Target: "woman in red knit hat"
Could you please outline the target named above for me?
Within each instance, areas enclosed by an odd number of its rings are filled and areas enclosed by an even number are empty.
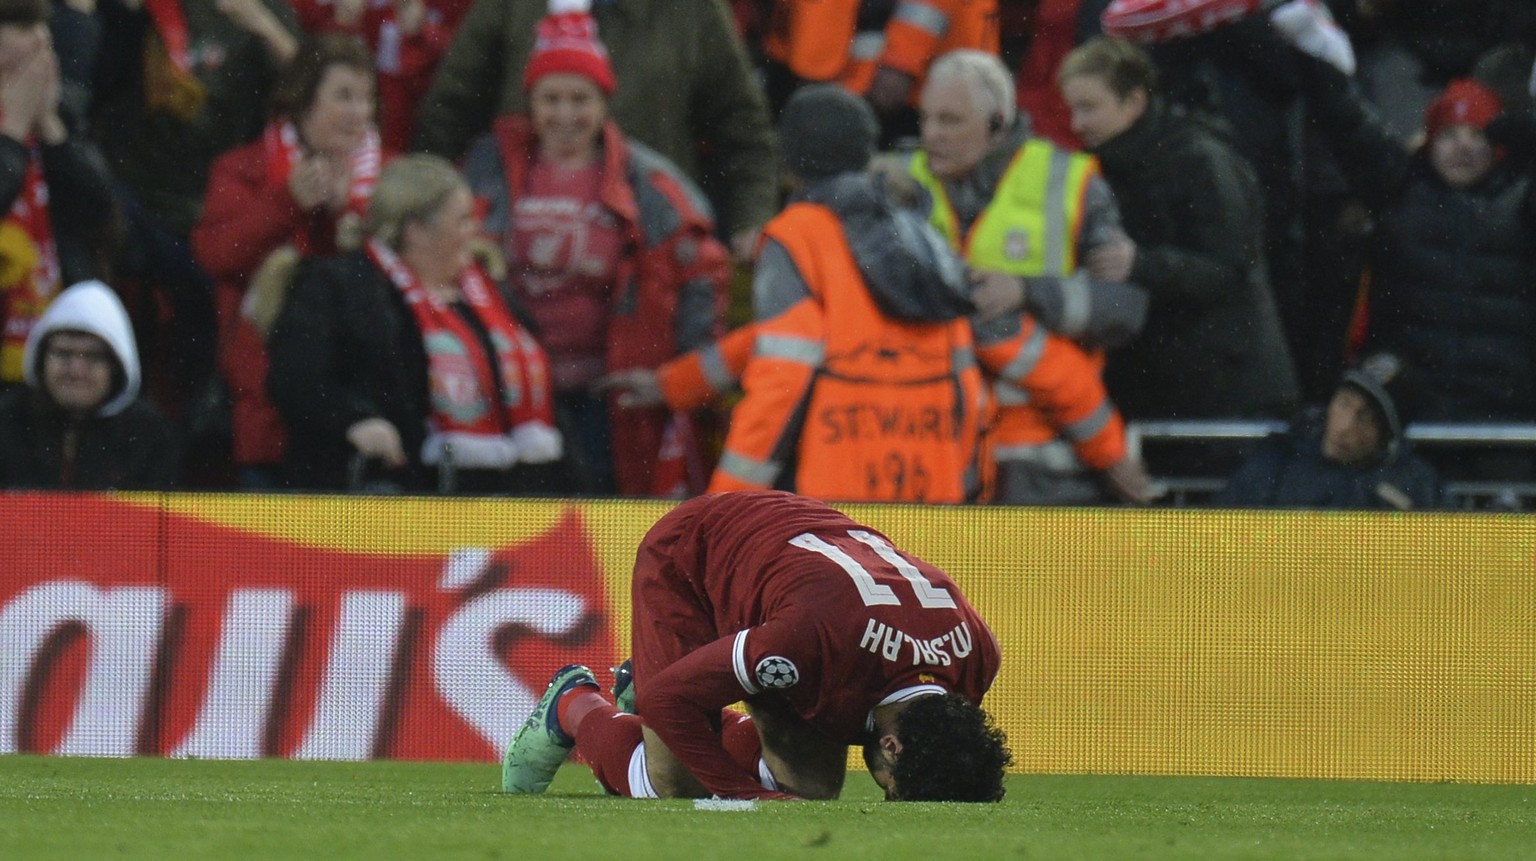
[[[550,490],[583,494],[672,495],[696,488],[706,474],[698,460],[689,421],[661,410],[625,410],[620,421],[611,402],[592,387],[609,370],[655,366],[717,336],[726,296],[728,254],[714,236],[714,224],[701,194],[668,160],[626,137],[608,115],[608,100],[616,88],[612,65],[582,0],[555,0],[541,23],[524,78],[529,115],[503,116],[471,150],[464,166],[472,186],[487,206],[486,226],[507,258],[509,287],[528,311],[549,356],[557,410],[567,441],[565,485]],[[691,484],[676,467],[688,461],[695,465]]]

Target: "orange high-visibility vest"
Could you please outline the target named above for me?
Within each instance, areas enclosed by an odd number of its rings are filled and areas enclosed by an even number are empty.
[[[812,294],[772,319],[755,323],[752,355],[742,375],[743,398],[733,414],[723,453],[709,491],[785,486],[817,498],[850,501],[963,502],[975,498],[987,477],[981,430],[986,420],[987,396],[976,362],[969,324],[963,317],[943,322],[904,322],[883,316],[866,286],[836,214],[819,204],[794,203],[765,227],[764,234],[784,246]],[[782,480],[793,463],[792,483]]]

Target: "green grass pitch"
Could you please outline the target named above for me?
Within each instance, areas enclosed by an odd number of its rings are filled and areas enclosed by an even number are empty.
[[[1010,779],[1007,799],[1000,805],[895,804],[878,801],[873,783],[862,773],[851,774],[844,801],[764,804],[751,811],[703,811],[684,801],[633,801],[603,796],[585,769],[568,765],[547,796],[502,796],[497,766],[479,764],[240,762],[2,756],[0,760],[0,859],[231,859],[235,858],[402,859],[579,859],[585,861],[828,859],[1196,859],[1392,859],[1536,859],[1536,787],[1167,777],[1017,776]]]

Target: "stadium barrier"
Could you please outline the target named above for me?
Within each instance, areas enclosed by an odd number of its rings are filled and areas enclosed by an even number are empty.
[[[272,496],[7,494],[8,526],[0,540],[0,752],[248,758],[496,760],[554,668],[574,660],[606,668],[627,648],[627,575],[636,544],[667,503]],[[1536,783],[1536,521],[1524,515],[1283,513],[1144,510],[849,506],[849,511],[955,575],[1003,644],[1004,671],[986,704],[1000,717],[1024,772],[1226,775]]]
[[[1181,507],[1205,502],[1225,487],[1229,474],[1253,451],[1257,442],[1288,427],[1286,422],[1255,419],[1222,419],[1154,420],[1141,419],[1127,424],[1127,442],[1132,453],[1153,465],[1157,484],[1165,493],[1158,503]],[[1536,423],[1416,422],[1405,427],[1404,436],[1432,463],[1447,452],[1521,452],[1528,458],[1536,456]],[[1445,509],[1473,510],[1485,508],[1528,511],[1536,507],[1536,482],[1515,480],[1462,479],[1442,474]],[[1209,462],[1192,475],[1185,464],[1170,473],[1157,469],[1156,459],[1146,450],[1168,444],[1195,445]]]

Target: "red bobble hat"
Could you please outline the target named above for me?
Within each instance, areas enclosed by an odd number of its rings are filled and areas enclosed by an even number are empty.
[[[1457,125],[1470,125],[1482,131],[1503,109],[1498,93],[1473,78],[1462,78],[1451,82],[1430,104],[1426,110],[1425,121],[1426,139],[1432,141],[1445,128]]]
[[[614,74],[607,51],[598,38],[596,22],[589,13],[588,0],[550,0],[548,15],[541,20],[537,28],[535,44],[524,74],[524,92],[530,91],[539,78],[552,73],[568,73],[580,75],[591,80],[607,95],[611,96],[616,86]]]

